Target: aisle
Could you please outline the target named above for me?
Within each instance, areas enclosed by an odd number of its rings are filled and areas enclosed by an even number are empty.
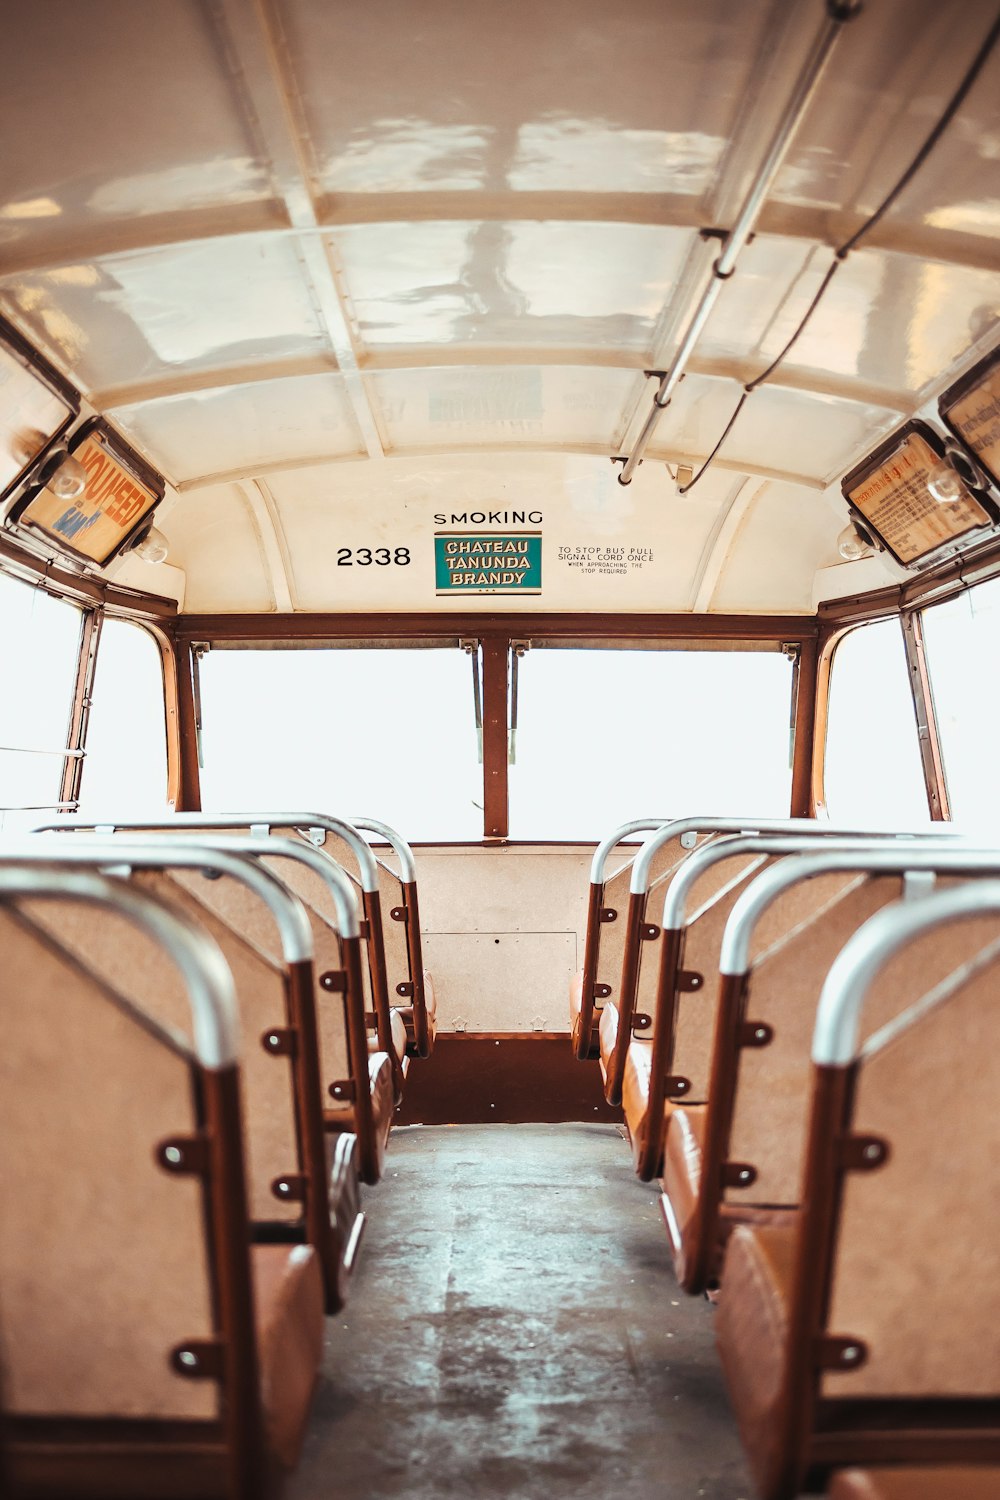
[[[578,1500],[749,1500],[750,1490],[714,1353],[711,1308],[676,1291],[655,1192],[634,1179],[626,1146],[614,1125],[556,1125],[417,1127],[393,1133],[386,1181],[365,1195],[371,1220],[350,1306],[329,1328],[324,1378],[299,1471],[286,1492],[287,1500]]]

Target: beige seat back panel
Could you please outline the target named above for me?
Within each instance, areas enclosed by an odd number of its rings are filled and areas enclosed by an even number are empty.
[[[281,941],[277,924],[266,905],[256,893],[241,881],[225,875],[209,879],[202,870],[174,866],[170,872],[171,879],[193,897],[203,908],[207,908],[260,954],[267,957],[273,962],[282,963]]]
[[[209,932],[221,948],[233,976],[239,1006],[242,1041],[241,1068],[243,1087],[248,1189],[251,1217],[262,1221],[287,1221],[301,1218],[301,1206],[278,1199],[270,1188],[276,1178],[299,1171],[295,1107],[295,1081],[291,1059],[266,1052],[261,1039],[271,1030],[288,1026],[285,969],[264,955],[200,899],[202,885],[212,889],[224,881],[207,881],[197,875],[198,896],[171,876],[153,871],[136,871],[132,877],[135,884],[185,912]]]
[[[692,992],[683,991],[678,995],[673,1057],[669,1072],[690,1079],[691,1087],[684,1103],[704,1102],[707,1097],[712,1044],[715,1026],[721,940],[726,923],[733,907],[759,863],[756,857],[740,856],[722,860],[697,881],[687,906],[688,915],[695,917],[687,925],[682,964],[684,970],[699,973],[703,978],[702,988]]]
[[[854,1373],[825,1375],[823,1395],[843,1397],[1000,1397],[1000,1200],[994,1190],[1000,1146],[1000,962],[995,962],[860,1066],[853,1129],[887,1140],[891,1156],[880,1170],[847,1174],[829,1325],[831,1333],[859,1338],[868,1346],[868,1360]],[[979,928],[979,944],[998,935],[994,921],[955,925]],[[925,991],[923,984],[906,995],[912,1001]]]
[[[652,877],[645,905],[646,920],[658,926],[662,913],[662,902],[671,879],[692,851],[682,848],[679,837],[669,841],[658,852],[652,863]],[[654,942],[642,942],[639,951],[639,967],[636,995],[636,1010],[652,1017],[655,1013],[659,971],[659,945]],[[634,1029],[634,1035],[640,1039],[652,1037],[652,1026]]]
[[[336,1108],[327,1092],[329,1084],[350,1077],[350,1069],[344,995],[339,992],[327,992],[320,985],[320,978],[326,971],[341,971],[343,966],[340,937],[307,902],[306,908],[313,934],[317,1021],[319,1040],[321,1076],[325,1109]]]
[[[190,1064],[111,997],[108,989],[33,925],[8,912],[0,913],[0,1008],[4,1042],[0,1052],[0,1337],[5,1351],[5,1407],[18,1414],[58,1414],[70,1417],[213,1418],[219,1411],[215,1382],[178,1377],[169,1366],[170,1351],[187,1340],[212,1338],[213,1329],[202,1189],[195,1178],[172,1174],[156,1165],[153,1152],[163,1140],[190,1134],[196,1127]],[[88,924],[103,931],[104,916],[87,907]]]
[[[601,924],[597,967],[594,983],[609,984],[611,993],[608,999],[614,1001],[619,998],[623,964],[628,911],[630,903],[630,886],[634,853],[631,859],[609,876],[605,883],[603,905],[617,913],[614,921]],[[679,837],[669,840],[656,852],[651,863],[651,885],[661,885],[691,851],[681,848]],[[646,910],[650,912],[653,908],[647,894]]]
[[[187,993],[176,967],[164,958],[164,948],[126,919],[113,912],[102,912],[98,922],[92,907],[79,901],[23,901],[20,906],[38,928],[48,933],[115,990],[135,1000],[156,1022],[190,1040],[191,1018]]]
[[[393,919],[391,914],[393,910],[405,907],[402,883],[393,870],[378,860],[378,874],[386,969],[386,979],[390,1004],[403,1005],[408,1002],[397,993],[397,986],[411,981],[409,953],[407,939],[407,924]]]
[[[810,1051],[819,994],[831,963],[852,933],[879,908],[900,896],[899,877],[873,879],[851,874],[846,888],[832,877],[823,877],[824,890],[814,889],[817,907],[805,921],[799,921],[752,963],[747,1004],[747,1020],[769,1023],[775,1034],[766,1048],[742,1048],[728,1158],[754,1166],[759,1176],[749,1190],[727,1189],[724,1199],[735,1204],[798,1204],[801,1200],[801,1179],[811,1083]],[[801,883],[818,889],[819,879]]]

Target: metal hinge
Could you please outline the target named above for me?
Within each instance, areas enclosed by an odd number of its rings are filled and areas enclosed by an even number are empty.
[[[221,1340],[199,1340],[187,1340],[172,1350],[170,1357],[170,1363],[175,1373],[190,1379],[220,1378],[224,1375],[225,1353],[225,1346]]]
[[[155,1157],[159,1165],[166,1170],[177,1175],[206,1175],[210,1167],[210,1142],[208,1136],[197,1135],[188,1137],[178,1136],[163,1141],[156,1147]]]
[[[308,1178],[301,1174],[283,1174],[271,1183],[271,1192],[274,1197],[285,1202],[302,1202],[306,1200],[308,1185]]]
[[[844,1371],[859,1369],[868,1359],[868,1348],[862,1340],[851,1337],[827,1335],[817,1337],[814,1347],[814,1363],[819,1369]]]
[[[884,1165],[890,1154],[889,1144],[883,1139],[875,1136],[855,1135],[840,1137],[836,1144],[837,1164],[843,1171],[867,1171],[879,1168]]]
[[[297,1032],[291,1028],[269,1028],[260,1038],[263,1049],[271,1055],[294,1058],[297,1054]]]

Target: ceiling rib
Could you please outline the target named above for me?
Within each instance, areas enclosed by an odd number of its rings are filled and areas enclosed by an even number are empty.
[[[748,479],[744,479],[732,488],[720,512],[704,550],[698,571],[693,582],[691,609],[697,613],[710,612],[713,597],[718,587],[735,541],[754,502],[767,489],[767,484],[752,487]]]
[[[517,347],[443,346],[411,346],[398,350],[368,353],[360,366],[365,373],[405,373],[461,367],[471,373],[478,369],[526,367],[590,368],[638,372],[635,354],[613,349],[522,348]],[[104,411],[190,394],[283,378],[334,373],[337,367],[331,359],[321,356],[296,356],[289,359],[196,370],[183,374],[170,374],[91,391],[92,402]],[[768,383],[775,388],[876,406],[897,413],[910,413],[917,398],[915,393],[887,391],[869,382],[825,372],[803,371],[786,366]],[[743,384],[759,371],[759,361],[694,357],[688,366],[690,373]]]
[[[344,194],[329,202],[329,209],[314,208],[311,223],[290,224],[286,201],[255,203],[113,221],[75,233],[35,234],[30,239],[14,240],[0,251],[0,278],[55,269],[67,264],[115,259],[219,239],[253,235],[314,238],[336,228],[397,223],[542,222],[593,223],[697,231],[706,227],[699,198],[678,194],[594,192],[569,193],[518,191],[495,193],[468,191]],[[901,221],[890,216],[866,236],[865,248],[973,271],[1000,271],[1000,237]],[[757,234],[821,244],[831,248],[848,238],[864,217],[861,211],[820,209],[781,202],[767,204],[757,224]]]
[[[547,442],[519,444],[515,447],[485,443],[447,446],[394,447],[386,456],[387,463],[397,459],[422,459],[428,457],[469,457],[478,459],[495,452],[502,455],[561,454],[591,456],[607,461],[607,444]],[[357,462],[357,454],[335,455],[324,453],[195,476],[173,483],[173,488],[180,494],[227,483],[274,474],[284,474],[326,466]],[[712,466],[718,470],[794,485],[810,491],[821,492],[827,488],[827,480],[795,472],[780,470],[746,462],[720,459]],[[665,450],[648,456],[646,461],[652,464],[686,464],[697,466],[706,456],[679,450]],[[613,470],[608,464],[609,481],[613,482]]]
[[[295,611],[297,605],[292,586],[293,576],[289,551],[275,503],[266,485],[259,480],[237,485],[249,510],[267,568],[276,610],[281,613]]]
[[[244,107],[251,112],[293,230],[303,231],[298,240],[303,266],[314,293],[320,315],[338,363],[357,425],[369,457],[384,457],[384,449],[373,407],[358,363],[357,350],[347,306],[322,237],[314,232],[320,225],[310,187],[308,167],[301,154],[292,105],[275,38],[275,23],[261,2],[249,4],[244,0],[220,0],[219,18],[226,28],[227,42],[245,85]],[[247,12],[252,13],[256,24],[247,25]]]

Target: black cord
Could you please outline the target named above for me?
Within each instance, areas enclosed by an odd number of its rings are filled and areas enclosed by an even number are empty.
[[[849,255],[884,216],[924,164],[971,90],[1000,37],[1000,13],[998,13],[991,28],[977,54],[943,113],[906,169],[885,197],[854,234],[835,251],[834,258],[802,319],[780,352],[763,372],[745,385],[743,393],[720,439],[693,479],[678,492],[682,495],[687,494],[701,478],[714,460],[732,429],[750,394],[767,382],[780,366],[805,330],[823,299],[837,271]]]

